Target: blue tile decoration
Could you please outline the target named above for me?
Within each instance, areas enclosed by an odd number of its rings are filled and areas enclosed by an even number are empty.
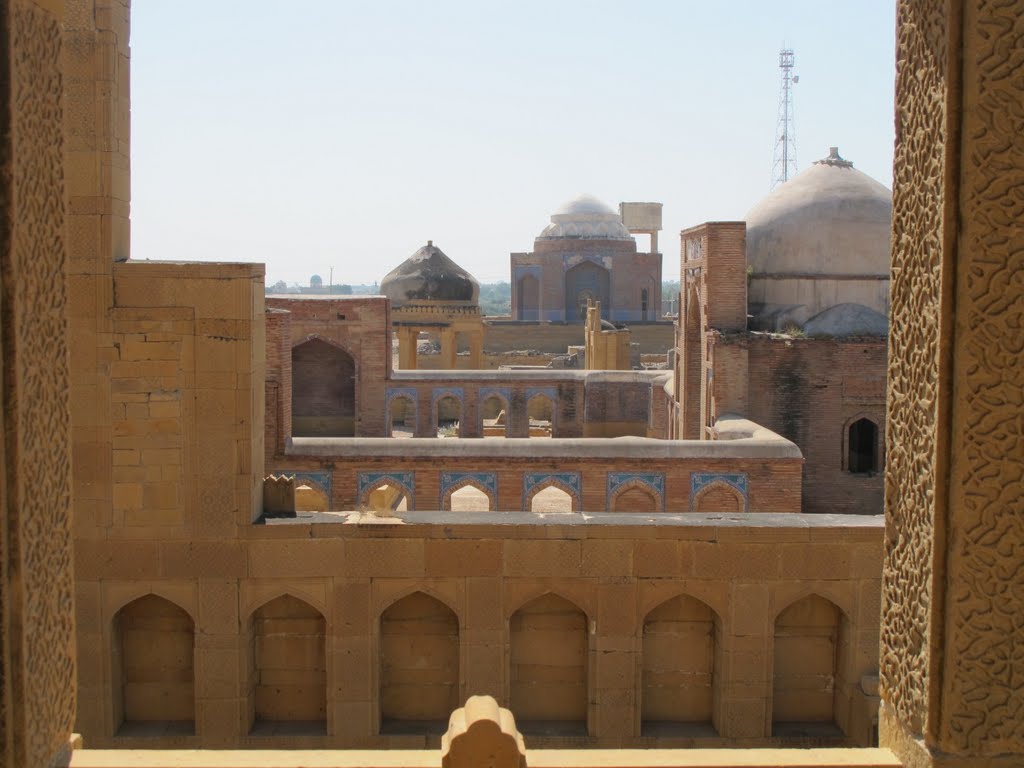
[[[366,492],[384,483],[394,484],[405,489],[408,496],[407,503],[407,508],[410,512],[415,509],[414,499],[415,487],[415,472],[359,472],[357,480],[357,495],[356,504],[363,503]]]
[[[717,482],[723,483],[737,490],[742,496],[744,503],[744,510],[746,510],[749,501],[748,490],[748,476],[744,473],[731,474],[713,473],[691,473],[690,507],[692,510],[694,501],[698,493],[707,486]]]
[[[386,389],[386,402],[390,405],[391,401],[398,397],[406,397],[410,400],[415,408],[418,400],[418,392],[416,388],[412,387],[396,387]]]
[[[606,509],[611,509],[611,502],[614,495],[621,487],[628,484],[637,483],[647,486],[655,495],[658,500],[661,512],[665,511],[665,477],[664,473],[641,473],[619,472],[609,472],[607,476]]]
[[[432,390],[432,402],[435,406],[441,398],[447,396],[453,396],[458,400],[461,406],[464,401],[464,391],[462,387],[443,387],[441,388],[436,388]]]
[[[497,503],[497,478],[496,473],[490,472],[442,472],[440,476],[439,510],[444,508],[443,502],[449,491],[462,483],[469,481],[490,493],[495,503]]]
[[[557,402],[557,391],[555,387],[530,387],[526,389],[526,399],[528,403],[534,396],[539,395],[545,396],[549,398],[554,406]]]
[[[511,389],[507,387],[484,387],[479,390],[478,395],[478,402],[482,404],[490,396],[495,395],[503,399],[507,408],[511,401]]]
[[[582,508],[581,483],[581,475],[577,472],[566,472],[562,473],[523,473],[523,495],[524,511],[530,511],[524,508],[533,490],[551,481],[568,489],[576,497],[578,508]]]

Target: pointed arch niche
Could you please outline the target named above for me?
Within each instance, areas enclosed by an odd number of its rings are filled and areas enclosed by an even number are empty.
[[[451,713],[460,703],[459,621],[455,613],[440,601],[422,592],[415,592],[392,604],[380,617],[380,730],[382,734],[438,734],[444,731]]]
[[[718,702],[720,694],[718,682],[722,679],[718,649],[721,644],[721,622],[716,613],[702,601],[687,595],[679,595],[660,604],[647,614],[643,627],[641,690],[641,731],[644,736],[716,736]]]
[[[187,612],[170,601],[153,594],[148,594],[129,603],[119,610],[113,620],[111,665],[115,731],[118,736],[156,736],[191,735],[195,730],[194,662],[194,622]]]
[[[248,691],[251,706],[251,735],[322,735],[326,733],[326,621],[318,610],[299,598],[284,594],[264,604],[253,613],[249,623],[249,668]]]
[[[545,735],[587,735],[588,691],[588,635],[586,614],[574,604],[556,594],[548,593],[531,601],[517,610],[510,618],[510,700],[519,728],[524,734]]]
[[[844,734],[837,716],[848,709],[843,702],[847,686],[845,672],[850,655],[850,634],[849,623],[842,611],[828,599],[812,593],[790,605],[777,616],[774,627],[772,722],[772,736],[795,737],[840,737]]]

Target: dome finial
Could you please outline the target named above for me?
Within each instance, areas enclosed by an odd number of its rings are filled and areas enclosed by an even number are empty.
[[[839,154],[838,146],[830,147],[829,155],[825,158],[814,162],[815,165],[820,164],[846,168],[853,168],[853,162],[843,159]]]
[[[430,240],[428,239],[427,243],[427,247],[432,247],[432,240]]]

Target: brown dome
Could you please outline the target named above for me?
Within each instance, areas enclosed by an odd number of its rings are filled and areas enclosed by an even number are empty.
[[[380,283],[380,293],[390,299],[394,307],[425,301],[453,303],[475,306],[479,303],[479,284],[472,276],[448,257],[429,240],[426,246],[422,247],[400,265],[385,276]]]

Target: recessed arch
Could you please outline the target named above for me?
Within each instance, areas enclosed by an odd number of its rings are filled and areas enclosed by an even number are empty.
[[[654,513],[664,511],[664,497],[660,490],[641,478],[634,477],[617,486],[611,494],[608,505],[609,511],[618,512]]]
[[[535,321],[540,319],[540,284],[538,278],[528,273],[519,278],[517,288],[517,319],[523,321]]]
[[[527,602],[512,614],[509,620],[510,686],[511,710],[515,712],[520,730],[525,733],[587,735],[589,638],[587,616],[576,604],[554,593],[548,592]]]
[[[382,733],[434,733],[443,729],[452,710],[458,707],[460,678],[459,620],[455,612],[442,601],[422,591],[415,591],[396,600],[380,615],[380,720]]]
[[[693,512],[713,512],[718,513],[741,512],[746,511],[746,498],[736,487],[723,481],[713,481],[699,490],[693,497]]]
[[[414,509],[413,502],[414,497],[412,488],[396,475],[383,475],[372,481],[366,482],[360,494],[357,505],[360,510],[369,510],[374,509],[373,496],[380,492],[386,492],[383,501],[389,501],[388,506],[393,511],[410,511]]]
[[[170,600],[152,593],[147,593],[128,602],[114,614],[112,628],[112,696],[115,731],[122,736],[149,735],[190,735],[195,731],[194,657],[195,653],[195,624],[188,612]]]
[[[326,620],[321,612],[307,602],[288,593],[284,593],[263,603],[251,615],[248,623],[249,653],[249,693],[251,718],[251,733],[259,735],[271,735],[278,732],[285,722],[289,732],[321,734],[326,732],[327,703]]]
[[[777,615],[774,622],[772,720],[773,736],[817,736],[842,735],[842,727],[837,721],[838,699],[848,696],[847,667],[850,656],[850,624],[843,611],[832,601],[816,593],[811,593],[791,603]]]
[[[719,652],[722,631],[720,617],[710,606],[692,595],[682,594],[663,601],[648,612],[643,621],[641,692],[641,728],[644,735],[666,736],[687,734],[696,735],[716,735],[714,723],[721,677],[721,662]]]
[[[566,322],[583,322],[586,317],[586,309],[588,302],[600,302],[602,317],[607,320],[611,308],[610,301],[610,272],[602,266],[590,260],[584,260],[565,272],[564,278],[565,292],[564,298],[565,318]]]
[[[356,416],[356,358],[342,346],[316,336],[312,336],[292,346],[292,431],[294,436],[354,436]]]

